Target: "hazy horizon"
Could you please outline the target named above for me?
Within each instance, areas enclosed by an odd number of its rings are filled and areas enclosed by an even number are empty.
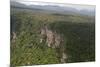
[[[44,6],[48,5],[55,6],[66,7],[70,7],[75,8],[79,10],[85,10],[83,9],[91,10],[95,10],[95,6],[93,5],[84,5],[74,4],[62,3],[56,3],[52,2],[51,4],[51,2],[47,2],[37,1],[33,1],[21,0],[12,0],[10,1],[14,1],[27,5],[39,5]]]

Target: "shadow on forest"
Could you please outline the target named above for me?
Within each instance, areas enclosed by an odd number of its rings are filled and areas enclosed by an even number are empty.
[[[93,23],[78,23],[66,22],[60,21],[62,22],[58,22],[50,23],[49,26],[54,32],[55,30],[62,35],[63,35],[63,36],[65,40],[64,39],[66,48],[66,53],[70,55],[69,60],[67,61],[72,62],[79,62],[83,61],[81,62],[88,61],[94,61],[95,59],[95,24]]]

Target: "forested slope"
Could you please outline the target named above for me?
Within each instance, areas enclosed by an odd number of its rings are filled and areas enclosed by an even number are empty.
[[[95,21],[94,17],[89,16],[75,15],[77,14],[71,15],[53,14],[42,13],[34,12],[22,11],[16,10],[18,11],[11,10],[11,65],[17,66],[22,65],[28,65],[45,64],[54,64],[63,63],[60,60],[61,51],[59,51],[63,48],[54,48],[48,47],[46,42],[44,42],[40,43],[41,33],[40,35],[41,29],[44,25],[47,25],[53,33],[54,32],[56,31],[56,33],[62,35],[63,37],[64,43],[60,45],[63,46],[64,46],[65,52],[66,53],[68,57],[66,61],[66,63],[73,62],[79,62],[94,61],[95,59]]]

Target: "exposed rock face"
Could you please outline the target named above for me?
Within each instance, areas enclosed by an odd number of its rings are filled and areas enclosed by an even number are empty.
[[[48,45],[48,47],[55,47],[52,45],[56,42],[55,41],[54,33],[50,30],[46,28],[46,35],[47,37],[46,42]]]
[[[64,63],[65,63],[68,58],[66,54],[63,52],[62,55],[61,62]]]
[[[47,26],[46,26],[42,28],[41,31],[40,36],[41,34],[40,43],[44,42],[47,43],[47,46],[53,48],[60,48],[61,58],[60,56],[60,61],[63,63],[65,63],[67,58],[67,56],[65,52],[65,48],[63,44],[64,39],[63,38],[62,36],[55,31],[55,32],[50,29],[49,30]]]
[[[11,38],[13,41],[14,43],[16,39],[16,33],[14,32],[12,32],[12,34]]]
[[[62,37],[59,33],[58,35],[55,31],[55,47],[59,47],[60,45],[64,46],[62,45],[63,39]]]
[[[59,47],[59,46],[63,40],[63,39],[60,35],[55,32],[57,31],[54,32],[46,27],[45,27],[41,29],[41,34],[40,43],[44,42],[42,41],[46,41],[46,42],[48,46],[49,47],[50,47],[54,48]]]

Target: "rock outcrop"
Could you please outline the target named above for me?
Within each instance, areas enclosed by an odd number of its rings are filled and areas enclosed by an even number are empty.
[[[12,42],[15,42],[16,38],[16,33],[14,32],[10,33],[12,34],[11,37]]]
[[[60,62],[65,63],[67,59],[68,58],[66,53],[65,53],[64,40],[62,35],[57,33],[56,31],[53,31],[46,26],[45,26],[42,28],[41,28],[40,32],[41,30],[40,37],[41,35],[40,39],[40,43],[42,43],[42,42],[46,43],[48,47],[55,48],[59,48],[60,50],[61,57],[60,58]],[[59,53],[58,52],[58,54],[59,54]]]

